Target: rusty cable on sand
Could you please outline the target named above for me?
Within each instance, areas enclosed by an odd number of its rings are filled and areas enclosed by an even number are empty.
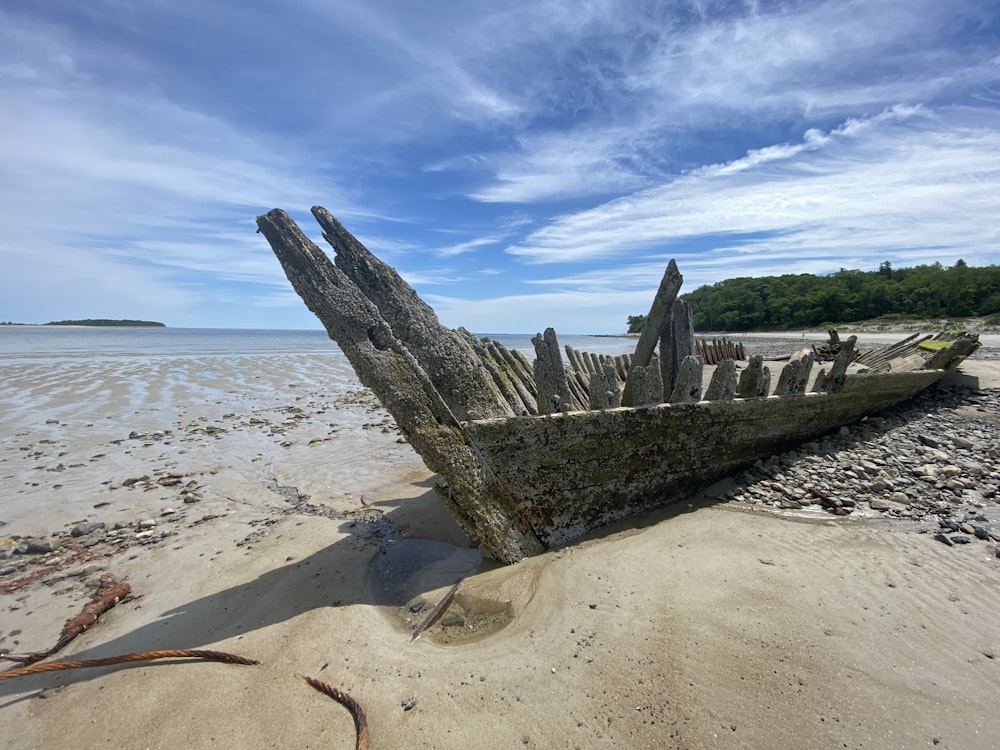
[[[92,600],[84,606],[80,613],[66,621],[57,642],[49,649],[20,656],[0,654],[0,659],[18,662],[26,666],[33,664],[56,653],[96,622],[99,617],[130,595],[132,587],[126,582],[118,581],[109,572],[102,576],[97,592]]]
[[[260,663],[256,660],[222,651],[194,649],[176,649],[133,653],[124,655],[97,659],[54,662],[13,669],[0,673],[0,681],[16,677],[45,672],[106,666],[141,661],[170,658],[191,658],[243,665],[255,665]]]
[[[365,713],[359,703],[346,693],[324,682],[308,676],[303,676],[304,680],[315,689],[323,693],[342,705],[350,712],[355,722],[356,734],[356,750],[368,750],[369,744],[367,720]]]

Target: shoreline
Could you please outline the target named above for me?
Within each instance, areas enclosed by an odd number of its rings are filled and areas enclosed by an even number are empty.
[[[38,534],[103,520],[105,527],[68,539],[96,557],[36,566],[52,575],[0,597],[0,646],[17,653],[48,648],[106,571],[129,581],[135,598],[117,605],[55,658],[94,658],[157,648],[216,648],[259,659],[257,668],[183,661],[45,674],[0,683],[1,747],[188,747],[349,746],[355,732],[349,714],[294,676],[309,674],[348,692],[366,708],[374,747],[588,747],[626,745],[689,748],[880,746],[990,747],[1000,730],[991,701],[1000,689],[997,587],[1000,563],[987,541],[948,546],[918,531],[929,519],[835,517],[814,506],[796,511],[709,494],[677,503],[511,567],[483,566],[465,579],[447,615],[410,646],[408,608],[374,604],[369,569],[387,548],[429,538],[459,553],[470,546],[431,489],[435,478],[396,433],[388,416],[350,377],[280,356],[252,371],[250,358],[216,373],[168,366],[105,377],[81,405],[78,385],[57,396],[61,374],[36,386],[50,394],[10,415],[12,435],[0,442],[0,474],[39,484],[19,487],[30,503],[64,495],[87,512],[20,517],[0,530],[3,538],[23,523],[38,523]],[[957,407],[929,402],[907,424],[943,444],[926,450],[952,455],[944,437],[981,420],[983,431],[997,422],[1000,360],[969,360],[961,367],[963,387],[982,389],[983,411],[967,398]],[[435,558],[439,578],[427,577],[427,563],[404,557],[398,587],[430,608],[449,588],[455,560]],[[776,492],[772,477],[732,477],[749,499],[752,486]],[[125,526],[123,544],[108,539],[116,522],[156,521],[153,527]],[[832,446],[824,455],[836,466],[861,459]],[[472,625],[489,620],[500,628],[475,632]],[[101,721],[126,709],[129,721]],[[185,489],[201,498],[184,504]],[[118,403],[113,419],[98,418]],[[862,435],[852,445],[877,444]]]

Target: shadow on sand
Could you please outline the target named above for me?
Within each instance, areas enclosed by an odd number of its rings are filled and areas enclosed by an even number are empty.
[[[370,565],[396,540],[429,539],[441,553],[463,549],[468,553],[469,542],[432,490],[432,479],[410,485],[417,494],[374,502],[373,507],[383,512],[381,519],[371,522],[292,515],[286,518],[281,533],[288,537],[296,527],[310,525],[307,536],[323,535],[325,526],[343,538],[304,557],[292,559],[249,580],[157,613],[151,621],[115,638],[82,650],[74,649],[73,644],[44,662],[105,658],[135,652],[172,649],[241,650],[230,642],[252,632],[288,621],[313,610],[374,603],[366,585]],[[84,682],[109,671],[139,667],[147,668],[169,662],[139,662],[131,664],[39,674],[0,682],[0,696],[42,690]],[[125,620],[147,605],[142,597],[136,603],[104,615]],[[150,593],[142,581],[132,581],[134,595],[141,597]],[[155,585],[169,585],[170,575],[161,573],[149,581]],[[210,562],[206,559],[205,565],[228,565],[225,577],[233,577],[232,566],[239,562]],[[89,638],[100,638],[100,621],[93,629]],[[53,627],[53,642],[59,633]],[[260,655],[241,654],[255,658]]]

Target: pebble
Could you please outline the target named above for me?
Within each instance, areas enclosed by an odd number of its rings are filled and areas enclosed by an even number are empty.
[[[105,522],[87,522],[89,523],[78,524],[72,528],[70,533],[72,537],[79,537],[88,535],[98,530],[105,528]]]
[[[52,553],[55,547],[51,541],[45,540],[36,540],[32,539],[17,547],[25,549],[22,554],[40,555]]]

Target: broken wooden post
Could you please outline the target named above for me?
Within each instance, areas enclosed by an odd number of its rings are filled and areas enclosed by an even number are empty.
[[[684,279],[679,272],[675,261],[671,258],[661,280],[635,349],[622,394],[622,405],[626,406],[647,403],[648,394],[644,391],[647,381],[646,374],[640,374],[639,368],[645,368],[650,364],[656,346],[670,326],[672,307]],[[663,400],[663,393],[656,396],[656,402]],[[642,385],[635,381],[636,377],[642,379]],[[656,378],[662,383],[662,373]]]
[[[683,282],[683,278],[679,272],[675,261],[671,258],[661,280],[660,285],[651,306],[633,356],[633,365],[647,366],[651,361],[654,350],[664,331],[664,327],[669,321],[670,311]]]
[[[689,403],[701,401],[703,378],[703,361],[699,355],[692,354],[682,358],[678,372],[674,388],[671,395],[670,401],[674,403]]]
[[[545,330],[544,334],[538,334],[531,339],[535,348],[536,356],[533,366],[535,383],[538,390],[538,411],[541,415],[569,411],[573,410],[573,403],[555,331],[550,327]]]
[[[731,400],[736,396],[737,387],[736,362],[731,358],[727,358],[718,364],[703,398],[707,401],[726,401]]]
[[[662,383],[658,364],[655,360],[647,366],[634,365],[630,368],[627,381],[621,397],[621,405],[634,407],[662,403]]]
[[[589,379],[589,408],[602,410],[619,407],[621,402],[616,370],[610,360],[605,360],[603,372],[590,373]]]
[[[857,337],[852,335],[844,342],[838,342],[840,348],[834,360],[833,365],[829,374],[822,370],[814,383],[813,391],[834,393],[838,391],[843,383],[846,376],[847,369],[854,356]]]
[[[466,340],[455,332],[442,326],[434,312],[398,274],[395,270],[374,256],[324,208],[315,206],[311,211],[323,230],[323,235],[336,252],[335,264],[374,304],[395,335],[416,358],[442,397],[459,420],[511,416],[513,412],[483,368]]]
[[[664,329],[660,339],[660,358],[661,376],[664,386],[664,400],[671,400],[679,375],[681,364],[686,357],[696,354],[692,312],[690,306],[686,301],[678,299],[672,303],[668,324]]]
[[[770,385],[770,370],[763,366],[763,357],[759,355],[750,356],[748,367],[741,373],[738,388],[738,397],[745,399],[764,397],[768,396]]]
[[[805,393],[808,379],[814,360],[814,354],[810,352],[790,361],[781,371],[775,390],[775,395],[783,396],[790,395],[800,395]]]

